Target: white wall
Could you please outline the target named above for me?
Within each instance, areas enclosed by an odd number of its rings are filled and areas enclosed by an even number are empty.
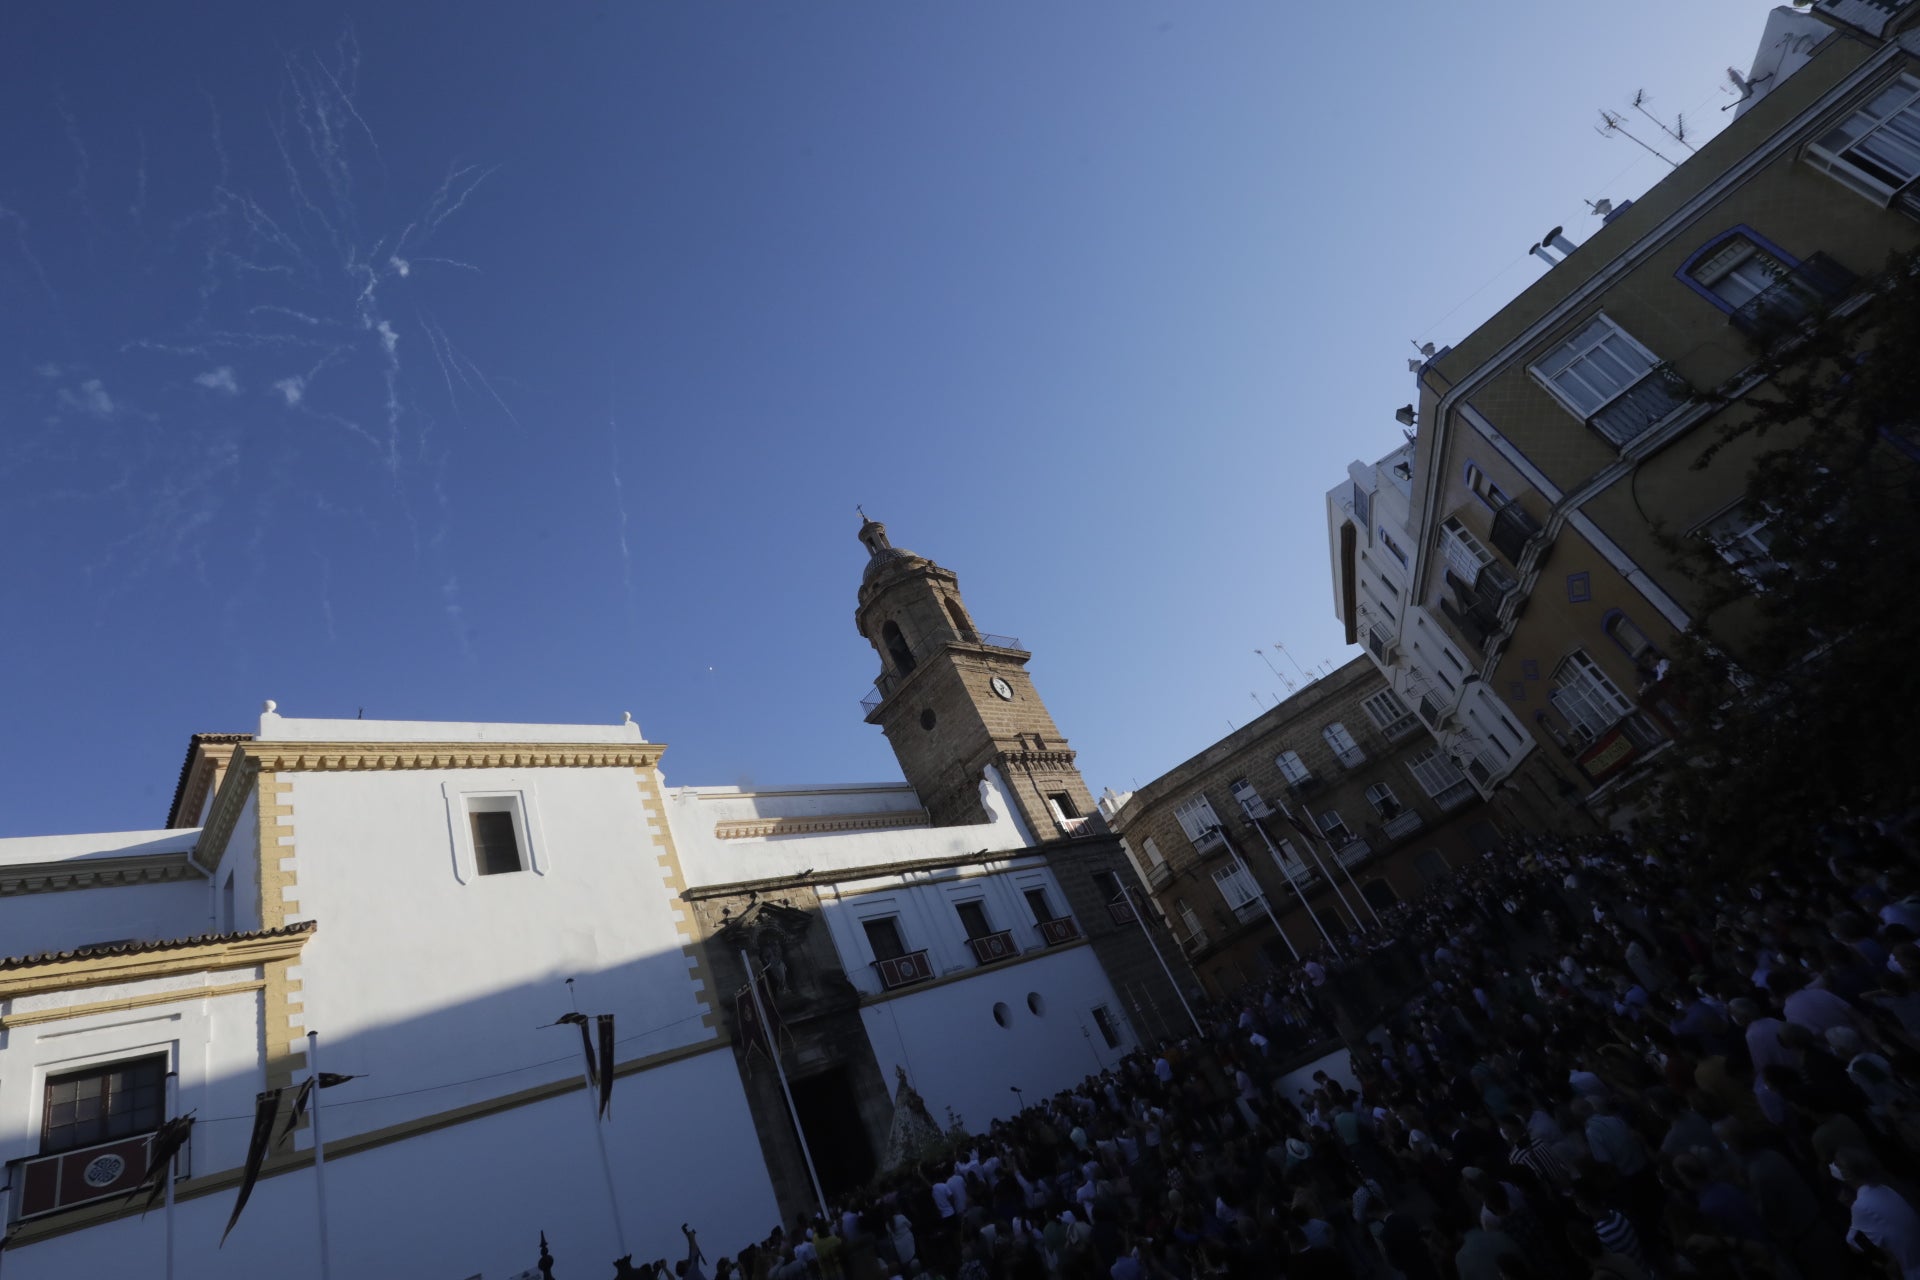
[[[182,880],[69,889],[0,898],[0,955],[13,956],[65,950],[96,943],[134,939],[151,941],[209,932],[205,881],[196,875]],[[93,862],[186,853],[200,834],[195,829],[29,837],[0,839],[0,869],[39,865],[61,873],[83,874]]]
[[[574,1007],[564,980],[573,977],[581,1010],[614,1013],[621,1060],[712,1039],[676,928],[681,905],[667,887],[632,768],[541,768],[293,774],[291,796],[300,915],[320,921],[301,964],[307,1027],[320,1033],[327,1070],[372,1074],[383,1092],[429,1091],[351,1111],[343,1131],[368,1130],[578,1073],[578,1037],[573,1028],[546,1026]],[[455,858],[466,836],[459,795],[466,790],[522,795],[540,870],[460,879]]]
[[[461,1280],[476,1273],[497,1280],[534,1266],[540,1231],[547,1232],[560,1276],[607,1276],[617,1250],[585,1094],[576,1092],[411,1139],[326,1161],[334,1275]],[[699,1229],[706,1252],[714,1258],[763,1237],[779,1217],[734,1065],[723,1051],[619,1080],[605,1133],[631,1249],[637,1260],[685,1257],[678,1226],[684,1219]],[[253,1280],[265,1276],[313,1276],[316,1233],[312,1173],[308,1170],[261,1181],[225,1249],[215,1248],[234,1200],[231,1190],[182,1202],[177,1210],[179,1272],[196,1280]],[[8,1250],[6,1280],[73,1280],[161,1270],[162,1215],[156,1212]],[[347,1113],[336,1100],[354,1090],[387,1087],[370,1080],[328,1090],[324,1124]]]
[[[1010,1086],[1018,1086],[1030,1104],[1117,1063],[1133,1046],[1123,1008],[1090,947],[1082,946],[1017,965],[985,970],[975,977],[866,1006],[861,1013],[884,1079],[892,1083],[896,1066],[903,1066],[936,1120],[944,1125],[950,1107],[973,1129],[982,1130],[991,1119],[1012,1115],[1019,1104]],[[1122,1032],[1122,1047],[1108,1050],[1089,1012],[1095,1005],[1106,1005]],[[996,1003],[1006,1004],[1010,1025],[1003,1028],[993,1018]],[[1036,1016],[1027,1004],[1030,992],[1040,996],[1043,1012]]]

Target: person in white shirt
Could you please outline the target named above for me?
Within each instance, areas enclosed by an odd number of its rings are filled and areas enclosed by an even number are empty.
[[[968,1205],[967,1187],[964,1175],[956,1172],[945,1183],[950,1196],[954,1215],[964,1214]]]
[[[1157,1078],[1164,1084],[1170,1084],[1173,1074],[1170,1063],[1165,1055],[1161,1055],[1154,1061],[1154,1071]]]
[[[943,1220],[953,1218],[956,1213],[951,1187],[948,1181],[935,1180],[931,1182],[931,1192],[937,1213]]]
[[[1885,1182],[1885,1174],[1872,1154],[1859,1147],[1846,1147],[1837,1152],[1830,1172],[1855,1191],[1847,1240],[1858,1250],[1863,1239],[1885,1253],[1904,1280],[1920,1280],[1920,1215],[1905,1198]]]

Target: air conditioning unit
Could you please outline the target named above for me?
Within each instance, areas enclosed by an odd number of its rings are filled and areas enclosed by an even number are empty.
[[[1386,633],[1376,625],[1368,630],[1367,647],[1376,661],[1383,665],[1390,665],[1397,656],[1397,647]]]

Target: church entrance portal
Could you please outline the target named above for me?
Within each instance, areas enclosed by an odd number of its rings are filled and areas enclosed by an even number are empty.
[[[827,1071],[791,1081],[793,1099],[823,1190],[829,1197],[865,1185],[876,1171],[874,1152],[862,1119],[851,1071],[846,1067],[836,1067]]]

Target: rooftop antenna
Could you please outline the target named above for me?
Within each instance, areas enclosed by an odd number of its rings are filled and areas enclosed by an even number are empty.
[[[1637,89],[1630,105],[1658,126],[1664,132],[1675,141],[1686,147],[1689,152],[1697,152],[1697,148],[1687,141],[1684,115],[1677,116],[1675,128],[1668,128],[1666,124],[1647,110],[1645,104],[1648,100],[1644,89]]]
[[[1284,678],[1268,657],[1264,649],[1256,648],[1254,651],[1269,668],[1270,672],[1279,680],[1284,682]]]
[[[1275,641],[1274,648],[1287,656],[1289,660],[1300,673],[1304,680],[1310,681],[1312,677],[1308,673],[1297,661],[1281,642]]]
[[[1757,86],[1773,78],[1773,73],[1750,80],[1744,76],[1734,67],[1728,66],[1727,77],[1738,95],[1735,101],[1721,107],[1722,112],[1733,109],[1751,97],[1756,90]]]
[[[1679,163],[1636,136],[1624,127],[1624,118],[1617,113],[1602,108],[1599,112],[1603,124],[1595,129],[1604,138],[1616,133],[1620,134],[1673,167],[1677,168]]]

